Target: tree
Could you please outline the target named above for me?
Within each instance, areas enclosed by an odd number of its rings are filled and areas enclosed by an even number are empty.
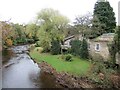
[[[34,23],[30,23],[32,24],[28,24],[26,27],[26,28],[25,32],[28,37],[29,38],[33,38],[36,42],[38,39],[38,34],[39,36],[38,29],[39,31],[39,26]]]
[[[102,33],[113,33],[116,26],[116,20],[115,22],[116,17],[115,19],[115,13],[113,12],[113,8],[111,7],[109,2],[105,0],[99,0],[95,3],[94,10],[94,16],[95,16],[99,19],[100,23],[101,24],[105,25],[104,30]],[[95,24],[94,22],[93,25]]]
[[[84,59],[88,59],[89,55],[88,49],[88,45],[86,39],[83,39],[81,43],[80,53],[80,57]]]
[[[78,32],[79,34],[80,32],[82,36],[85,37],[86,32],[90,30],[90,28],[92,17],[91,13],[88,13],[82,16],[78,16],[75,18],[75,22],[74,22],[76,29]]]
[[[71,51],[70,52],[74,55],[75,55],[79,56],[80,54],[81,41],[79,40],[73,40],[70,42],[71,46]]]
[[[59,40],[52,40],[51,47],[51,53],[54,55],[60,54],[61,52],[61,48]]]
[[[23,25],[16,24],[12,24],[13,29],[15,33],[14,38],[14,44],[22,43],[26,43],[26,39],[25,30],[23,29],[25,29]]]
[[[13,41],[12,42],[12,38],[15,34],[12,27],[11,23],[5,21],[1,21],[3,22],[0,22],[0,24],[2,32],[2,42],[3,46],[2,44],[3,48],[7,46],[11,46]],[[11,45],[6,45],[9,44],[10,44]],[[11,43],[9,43],[9,42],[10,42]]]
[[[111,61],[113,65],[116,63],[116,54],[118,53],[120,56],[120,27],[119,25],[116,29],[116,31],[114,39],[113,39],[112,43],[109,44],[109,50],[111,58]]]
[[[95,38],[103,34],[104,32],[105,24],[101,24],[99,18],[98,20],[97,16],[94,16],[92,20],[92,24],[91,31],[89,34],[90,34],[89,37],[90,38]]]
[[[65,33],[65,30],[67,25],[69,21],[66,17],[62,15],[57,11],[49,8],[44,8],[46,9],[43,9],[38,13],[37,20],[39,23],[40,27],[39,34],[40,32],[39,37],[40,43],[44,48],[44,46],[48,46],[47,50],[48,49],[50,49],[51,43],[53,39],[55,40],[59,40],[60,43],[64,38],[65,36],[66,31]],[[43,44],[47,44],[48,45],[43,45]]]

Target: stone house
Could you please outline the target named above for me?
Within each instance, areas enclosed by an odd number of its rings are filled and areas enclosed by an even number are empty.
[[[101,59],[105,61],[109,60],[110,58],[110,56],[108,44],[113,41],[113,39],[115,35],[114,33],[108,33],[104,34],[94,39],[89,39],[87,40],[88,44],[88,48],[90,56],[94,59],[99,60],[100,59],[101,61]],[[70,45],[70,41],[76,39],[76,38],[80,40],[82,40],[82,39],[81,35],[77,36],[77,37],[73,35],[74,36],[72,36],[65,38],[64,42],[62,46],[62,48],[67,49],[71,47]],[[120,55],[117,55],[116,58],[117,63],[119,63],[120,65],[120,60],[119,59]]]
[[[107,61],[110,57],[108,45],[111,41],[112,43],[115,34],[113,33],[108,33],[104,34],[94,39],[92,39],[88,40],[88,48],[91,56],[94,58],[94,57],[103,59],[103,60]]]

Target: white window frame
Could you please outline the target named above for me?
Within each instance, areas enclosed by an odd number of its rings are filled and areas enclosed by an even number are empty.
[[[96,51],[100,51],[100,43],[96,43],[98,44],[95,44],[95,49]],[[99,45],[99,49],[97,49],[97,45]]]

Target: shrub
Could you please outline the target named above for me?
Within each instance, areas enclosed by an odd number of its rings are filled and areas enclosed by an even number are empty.
[[[72,53],[71,54],[78,56],[80,55],[80,51],[81,41],[79,40],[73,40],[70,42],[71,46],[71,50],[68,50]]]
[[[67,54],[65,57],[65,61],[72,61],[72,55],[71,54]]]
[[[84,59],[88,59],[89,55],[88,49],[88,45],[86,39],[83,39],[81,43],[80,53],[80,57]]]
[[[103,64],[105,63],[99,62],[94,62],[94,66],[91,70],[91,74],[87,77],[93,80],[94,82],[95,80],[95,83],[105,88],[106,87],[110,87],[111,86],[111,82],[110,77],[114,72],[115,74],[115,71],[111,69],[106,69],[105,65]]]
[[[6,42],[7,47],[8,46],[12,46],[13,43],[11,39],[7,39]]]
[[[54,55],[60,54],[61,50],[61,46],[59,40],[52,40],[51,47],[51,53]]]
[[[40,45],[38,41],[37,40],[35,47],[40,47]]]
[[[35,50],[36,51],[40,53],[42,53],[43,49],[42,47],[36,47]]]

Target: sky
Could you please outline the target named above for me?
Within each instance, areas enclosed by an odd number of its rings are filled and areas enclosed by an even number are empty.
[[[94,9],[94,5],[97,0],[0,0],[0,21],[3,20],[1,21],[6,21],[10,19],[11,19],[10,21],[15,23],[26,24],[31,22],[34,21],[35,18],[37,14],[41,9],[46,8],[52,8],[59,11],[61,14],[67,16],[70,20],[72,22],[74,21],[75,17],[79,15],[83,15],[89,12],[91,12],[92,13]],[[116,18],[116,22],[118,22],[118,3],[120,0],[107,0],[111,3],[110,4],[113,8],[113,10],[115,13]]]

